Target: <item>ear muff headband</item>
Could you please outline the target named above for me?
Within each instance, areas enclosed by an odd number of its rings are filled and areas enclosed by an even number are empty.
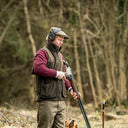
[[[62,30],[59,28],[57,29],[56,29],[52,32],[49,33],[48,38],[49,39],[52,41],[54,41],[56,36],[56,33]]]

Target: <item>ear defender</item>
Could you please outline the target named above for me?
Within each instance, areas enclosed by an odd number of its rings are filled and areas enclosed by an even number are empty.
[[[52,32],[49,33],[48,38],[49,40],[54,41],[56,36],[56,33],[62,30],[59,28],[57,29],[56,29]]]

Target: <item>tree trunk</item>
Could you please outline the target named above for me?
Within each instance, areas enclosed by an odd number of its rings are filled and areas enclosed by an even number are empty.
[[[29,36],[30,41],[31,43],[33,54],[34,57],[36,53],[36,47],[35,42],[32,35],[31,28],[30,19],[27,6],[27,0],[23,0],[24,4],[24,11],[26,18],[27,29]]]
[[[123,13],[127,12],[127,5],[126,7],[127,3],[124,1],[126,0],[119,0],[119,7],[118,5],[119,13],[119,17],[120,17],[118,21],[120,27],[119,28],[120,32],[119,37],[119,45],[120,43],[119,48],[119,83],[120,95],[120,99],[122,100],[126,100],[127,96],[126,80],[126,70],[125,57],[126,47],[125,43],[127,42],[127,38],[128,34],[127,36],[128,32],[127,34],[128,29],[126,28],[127,22],[127,17],[125,17],[121,14],[125,14]]]
[[[77,37],[76,28],[74,31],[74,49],[75,57],[76,67],[77,77],[77,81],[78,89],[81,94],[81,98],[83,101],[83,93],[82,84],[81,77],[80,68],[79,57],[77,49]]]
[[[120,96],[121,100],[125,100],[124,99],[126,100],[127,96],[126,85],[126,79],[125,70],[126,72],[125,65],[124,55],[125,53],[124,52],[125,50],[126,49],[121,47],[119,53],[119,75],[120,73],[119,80],[120,92]]]
[[[87,66],[88,70],[90,83],[92,91],[93,98],[94,100],[94,104],[96,108],[98,106],[97,101],[95,90],[93,83],[93,79],[90,67],[89,58],[87,45],[86,38],[84,32],[83,24],[80,13],[80,3],[79,2],[77,3],[78,13],[80,25],[80,30],[82,37],[81,36],[82,40],[85,50],[87,62]]]
[[[35,42],[32,35],[31,28],[30,19],[27,6],[27,0],[23,0],[24,4],[24,11],[26,18],[27,29],[29,36],[30,41],[31,43],[33,54],[34,57],[36,53],[36,47]],[[35,97],[34,92],[34,88],[35,76],[31,75],[30,80],[30,98],[32,105],[34,103]]]
[[[102,97],[102,91],[100,79],[98,70],[96,62],[96,57],[95,59],[94,54],[92,48],[91,41],[89,41],[89,46],[91,53],[94,67],[95,74],[97,87],[99,99],[100,105],[101,103],[101,109],[102,107],[103,100]]]

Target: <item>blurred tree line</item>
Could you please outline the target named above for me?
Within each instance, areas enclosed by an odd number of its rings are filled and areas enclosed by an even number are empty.
[[[127,106],[128,94],[128,54],[127,56],[128,48],[128,1],[126,0],[65,0],[5,0],[1,0],[0,3],[0,92],[0,104],[6,103],[15,104],[13,105],[22,104],[27,104],[33,101],[35,96],[33,92],[34,92],[35,81],[34,76],[31,75],[33,61],[35,53],[47,43],[45,39],[48,33],[51,26],[61,27],[64,31],[68,33],[70,39],[64,42],[62,52],[72,68],[72,70],[82,98],[86,103],[93,102],[96,107],[101,104],[103,100],[107,100],[110,104],[114,104],[119,106],[122,104]]]

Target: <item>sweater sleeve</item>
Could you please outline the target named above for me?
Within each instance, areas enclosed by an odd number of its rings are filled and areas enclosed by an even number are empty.
[[[49,77],[55,77],[57,73],[57,71],[53,69],[47,68],[46,66],[48,58],[48,54],[45,50],[41,49],[42,50],[39,50],[35,56],[33,65],[34,69],[34,73],[40,75],[40,76]]]

